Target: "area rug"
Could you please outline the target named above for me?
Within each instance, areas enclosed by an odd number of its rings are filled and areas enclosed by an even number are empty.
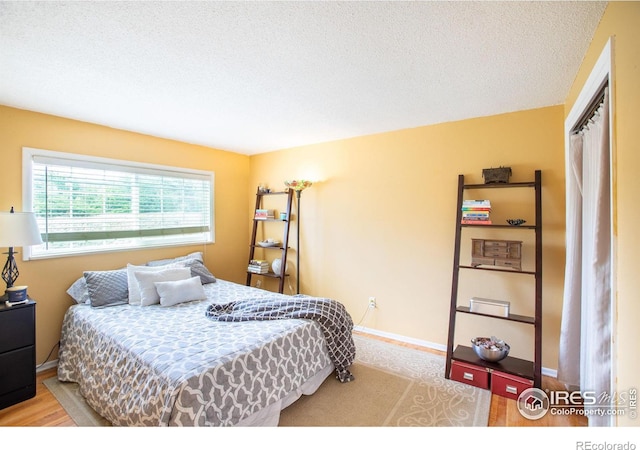
[[[312,396],[304,396],[281,412],[280,426],[370,426],[387,427],[488,426],[491,395],[489,391],[453,381],[444,378],[445,358],[436,354],[404,347],[356,335],[356,360],[352,367],[355,380],[345,384],[337,383],[333,377],[328,378]]]
[[[81,427],[94,427],[111,426],[111,423],[94,411],[85,401],[79,392],[79,386],[77,383],[63,382],[58,381],[57,377],[53,377],[44,380],[43,383],[47,389],[51,392],[74,422]]]
[[[282,411],[279,427],[389,427],[488,426],[491,392],[444,378],[445,359],[441,356],[388,343],[372,338],[355,335],[356,359],[351,368],[355,380],[348,383],[340,383],[330,376],[313,395],[301,397],[297,402]],[[75,383],[61,383],[54,377],[44,381],[45,386],[50,390],[78,426],[109,426],[108,422],[101,417],[84,402]]]

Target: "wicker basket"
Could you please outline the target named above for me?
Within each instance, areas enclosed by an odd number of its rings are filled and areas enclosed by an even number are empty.
[[[498,168],[483,169],[482,174],[485,184],[500,183],[508,183],[511,172],[511,167],[500,167]]]

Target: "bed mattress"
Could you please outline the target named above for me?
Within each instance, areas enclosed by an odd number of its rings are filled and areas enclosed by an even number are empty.
[[[316,322],[304,319],[288,319],[264,321],[226,322],[212,321],[205,316],[205,310],[212,303],[224,303],[251,298],[276,298],[282,295],[218,279],[215,283],[205,284],[206,300],[184,303],[169,307],[124,305],[100,308],[80,304],[70,307],[63,320],[58,370],[58,380],[78,383],[81,393],[91,407],[116,426],[219,426],[277,424],[277,413],[302,394],[311,394],[333,370],[322,330]]]

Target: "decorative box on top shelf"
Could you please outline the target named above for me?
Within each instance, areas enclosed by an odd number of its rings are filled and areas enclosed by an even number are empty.
[[[508,183],[512,172],[510,167],[502,167],[497,168],[483,169],[482,174],[485,184],[502,183]]]

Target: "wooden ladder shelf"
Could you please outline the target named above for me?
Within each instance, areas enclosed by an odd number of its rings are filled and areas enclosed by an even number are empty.
[[[284,282],[286,275],[287,257],[289,246],[289,234],[291,218],[292,202],[294,190],[290,189],[286,191],[270,191],[266,192],[258,188],[256,194],[255,211],[262,209],[265,205],[264,199],[268,196],[284,196],[286,203],[285,209],[279,212],[287,214],[285,218],[276,217],[263,219],[254,218],[253,223],[248,263],[255,259],[256,248],[266,251],[280,251],[281,264],[279,273],[270,272],[266,273],[254,273],[247,270],[246,285],[250,287],[254,276],[271,278],[275,278],[279,280],[278,287],[278,292],[283,294],[284,288]],[[257,239],[259,225],[268,222],[279,222],[283,224],[282,237],[282,241],[279,245],[270,247],[264,247],[258,244]]]
[[[534,387],[541,388],[542,314],[542,219],[541,196],[541,170],[535,170],[535,181],[528,182],[483,184],[465,184],[464,175],[459,175],[458,180],[457,207],[457,220],[456,224],[453,267],[445,377],[450,379],[452,366],[455,361],[490,372],[497,371],[531,380]],[[534,315],[530,317],[510,313],[506,316],[478,313],[465,306],[458,306],[458,296],[459,274],[461,270],[485,270],[502,273],[512,273],[521,276],[535,276]],[[459,345],[454,349],[456,326],[456,317],[459,312],[476,316],[492,317],[498,320],[514,321],[530,325],[534,328],[533,361],[524,360],[508,356],[498,363],[488,362],[478,358],[471,347]],[[533,271],[514,270],[510,268],[491,267],[460,264],[460,256],[462,229],[468,227],[476,230],[481,227],[496,229],[504,229],[506,234],[508,229],[528,229],[534,231],[535,249],[535,267]],[[535,224],[524,226],[493,224],[484,225],[463,223],[462,209],[465,192],[469,190],[488,189],[495,188],[533,188],[535,192],[535,199],[532,203],[535,208]]]

